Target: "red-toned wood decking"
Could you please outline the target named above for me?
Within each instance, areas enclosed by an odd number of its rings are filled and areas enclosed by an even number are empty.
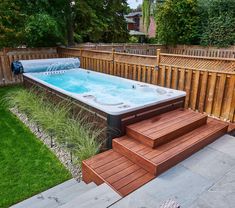
[[[113,139],[113,149],[95,156],[87,160],[83,161],[83,180],[88,183],[94,181],[97,185],[105,182],[108,184],[121,195],[125,196],[151,180],[158,175],[180,162],[226,133],[229,125],[223,122],[208,118],[204,115],[190,110],[177,109],[128,126],[126,130],[127,134],[120,138]]]
[[[99,154],[97,158],[96,156],[91,159],[84,161],[82,165],[83,171],[83,179],[86,183],[94,181],[98,186],[104,182],[108,184],[121,195],[124,196],[135,190],[141,186],[154,178],[155,176],[147,171],[124,156],[118,153],[113,150],[110,150]]]

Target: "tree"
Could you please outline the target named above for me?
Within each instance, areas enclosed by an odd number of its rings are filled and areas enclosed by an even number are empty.
[[[48,0],[27,0],[27,2],[19,0],[2,0],[0,4],[0,39],[1,37],[0,47],[9,46],[18,46],[22,45],[31,46],[48,46],[54,45],[57,43],[65,43],[69,46],[74,45],[74,37],[77,42],[89,41],[96,42],[100,41],[111,42],[123,42],[128,40],[128,33],[124,16],[128,9],[126,0],[88,0],[58,0],[54,1]]]
[[[157,6],[164,2],[166,0],[143,0],[142,6],[143,18],[143,22],[148,31],[150,23],[150,17],[152,13],[153,13]]]
[[[157,38],[160,43],[167,44],[194,44],[198,43],[199,39],[199,22],[198,7],[197,0],[166,0],[164,4],[158,6],[156,13],[155,19],[157,27]]]
[[[148,31],[150,23],[151,9],[152,5],[153,7],[154,0],[143,0],[142,8],[143,22],[146,27],[147,31]]]
[[[201,44],[206,45],[212,45],[220,47],[223,47],[235,44],[235,7],[234,0],[209,0],[206,6],[202,4],[201,7],[202,12],[201,17],[201,40]]]
[[[19,4],[20,1],[2,0],[0,4],[0,48],[6,46],[18,46],[20,43],[24,34],[23,30],[21,30],[24,24],[26,17],[25,15],[21,13],[20,9]]]
[[[128,6],[126,0],[106,0],[106,5],[107,5],[105,9],[106,16],[107,22],[106,20],[107,27],[105,31],[104,30],[103,38],[104,42],[125,42],[128,40],[129,36],[126,23],[124,16],[124,14],[127,14],[128,10]]]
[[[58,45],[56,44],[61,44],[64,40],[62,31],[57,22],[54,18],[49,15],[45,13],[39,13],[35,15],[31,15],[27,21],[26,20],[25,31],[25,43],[30,47],[51,46]]]

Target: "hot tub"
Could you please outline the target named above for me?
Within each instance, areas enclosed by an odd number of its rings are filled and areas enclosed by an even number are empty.
[[[52,89],[69,96],[108,114],[116,116],[134,111],[165,102],[186,96],[186,92],[161,87],[130,80],[114,76],[104,74],[79,68],[76,69],[74,69],[63,71],[49,72],[29,73],[24,74],[24,76],[44,85]]]
[[[85,109],[88,114],[92,114],[96,120],[100,123],[102,127],[107,127],[107,133],[108,145],[110,148],[113,138],[121,136],[125,133],[125,126],[132,123],[146,119],[158,114],[184,106],[185,92],[153,85],[135,81],[80,68],[75,68],[63,70],[59,69],[59,70],[48,70],[40,72],[33,70],[23,74],[24,81],[24,85],[30,88],[34,87],[39,88],[48,94],[48,98],[52,97],[56,102],[65,99],[71,101],[76,107]],[[30,65],[29,69],[32,64],[31,60]]]

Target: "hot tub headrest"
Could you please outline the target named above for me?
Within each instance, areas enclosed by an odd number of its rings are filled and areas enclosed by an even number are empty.
[[[43,59],[25,60],[21,60],[12,62],[11,67],[12,70],[14,74],[28,73],[37,72],[55,71],[62,70],[66,70],[80,67],[80,60],[77,58],[56,58],[52,59]]]

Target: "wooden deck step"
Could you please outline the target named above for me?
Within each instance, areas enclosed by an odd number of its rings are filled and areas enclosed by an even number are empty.
[[[194,129],[206,124],[207,116],[190,110],[178,109],[177,110],[171,111],[154,117],[134,124],[127,126],[127,136],[137,140],[146,145],[153,147],[159,146],[168,142],[175,138],[191,131]]]
[[[127,136],[119,138],[113,140],[113,150],[125,156],[130,159],[135,163],[139,165],[146,170],[155,175],[159,175],[168,169],[181,161],[185,159],[194,153],[207,145],[226,133],[228,126],[228,124],[220,122],[216,120],[212,119],[208,119],[208,123],[188,133],[176,138],[173,140],[165,144],[155,148],[154,149],[148,146],[147,146],[136,140]]]
[[[105,182],[106,183],[122,196],[125,196],[137,189],[154,178],[155,176],[144,169],[140,165],[135,164],[124,156],[112,150],[104,152],[93,157],[87,160],[83,161],[82,166],[83,177],[83,181],[87,183],[94,182],[99,185]]]

